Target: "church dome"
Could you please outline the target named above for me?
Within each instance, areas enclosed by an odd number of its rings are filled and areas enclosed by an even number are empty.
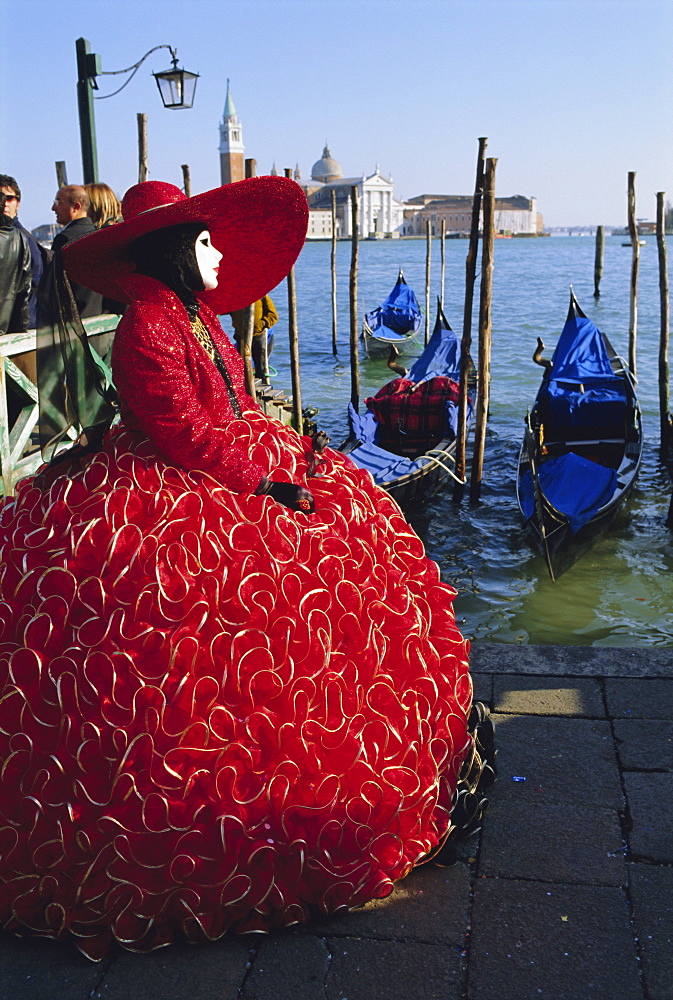
[[[311,176],[313,180],[325,183],[343,178],[343,171],[341,165],[335,160],[331,158],[329,147],[326,145],[323,150],[322,157],[313,166],[311,172]]]

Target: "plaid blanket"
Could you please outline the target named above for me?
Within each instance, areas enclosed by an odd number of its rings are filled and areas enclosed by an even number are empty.
[[[416,383],[404,378],[395,379],[383,386],[375,395],[365,400],[367,407],[372,411],[379,426],[376,442],[380,447],[397,454],[414,457],[433,447],[449,433],[446,405],[459,403],[459,386],[455,381],[445,376],[439,376],[420,383]]]

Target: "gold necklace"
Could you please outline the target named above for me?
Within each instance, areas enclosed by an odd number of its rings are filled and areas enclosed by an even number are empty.
[[[200,317],[198,315],[190,321],[191,328],[196,338],[204,349],[213,362],[215,359],[215,346],[211,336]]]

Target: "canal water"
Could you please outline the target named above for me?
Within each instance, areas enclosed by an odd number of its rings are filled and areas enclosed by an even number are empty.
[[[609,535],[554,584],[541,557],[531,550],[524,536],[515,497],[515,474],[525,411],[533,403],[542,370],[530,360],[540,335],[550,356],[566,317],[571,283],[583,311],[595,321],[625,358],[628,352],[630,249],[622,246],[624,238],[607,236],[600,300],[593,299],[594,238],[560,237],[496,240],[492,306],[492,369],[491,400],[481,502],[453,504],[450,483],[433,497],[406,507],[406,514],[441,567],[443,579],[457,588],[456,615],[467,638],[500,643],[673,647],[673,532],[664,525],[671,493],[671,479],[658,460],[659,430],[658,402],[659,286],[656,240],[649,236],[640,256],[637,371],[645,434],[644,460],[636,492]],[[330,243],[307,243],[295,268],[297,293],[303,405],[319,407],[317,421],[336,445],[346,437],[350,378],[348,348],[350,243],[340,242],[337,249],[338,356],[332,354]],[[393,286],[400,266],[424,308],[426,247],[424,240],[385,240],[359,243],[359,317],[380,303]],[[445,313],[454,330],[461,331],[467,240],[447,240],[446,244]],[[287,298],[284,284],[272,294],[280,313],[271,362],[277,372],[274,387],[289,390],[291,385],[287,344]],[[384,361],[364,360],[361,366],[361,397],[373,394],[391,375]],[[440,242],[432,241],[431,315],[440,289]],[[477,284],[473,331],[476,341]]]

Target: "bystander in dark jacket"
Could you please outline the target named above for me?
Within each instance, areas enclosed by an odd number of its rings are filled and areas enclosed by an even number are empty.
[[[53,269],[63,247],[71,241],[93,232],[95,228],[93,221],[87,215],[90,203],[88,194],[84,186],[70,185],[59,189],[52,206],[58,224],[64,227],[56,236],[52,243],[53,258],[50,266],[46,268],[41,282],[38,296],[39,322],[49,323],[53,318],[53,304],[52,299]],[[100,315],[103,311],[102,295],[78,284],[72,283],[73,294],[79,313],[82,318]]]
[[[21,224],[18,217],[18,213],[21,200],[21,191],[15,178],[10,175],[0,174],[0,190],[6,197],[5,214],[11,218],[13,226],[24,234],[28,242],[31,256],[31,289],[29,299],[29,328],[35,328],[37,321],[37,291],[42,275],[45,264],[49,262],[50,252],[39,245],[30,233]]]
[[[4,194],[0,197],[0,334],[20,332],[29,329],[29,300],[31,288],[31,256],[28,241],[22,231],[14,227],[12,218],[4,213]]]

